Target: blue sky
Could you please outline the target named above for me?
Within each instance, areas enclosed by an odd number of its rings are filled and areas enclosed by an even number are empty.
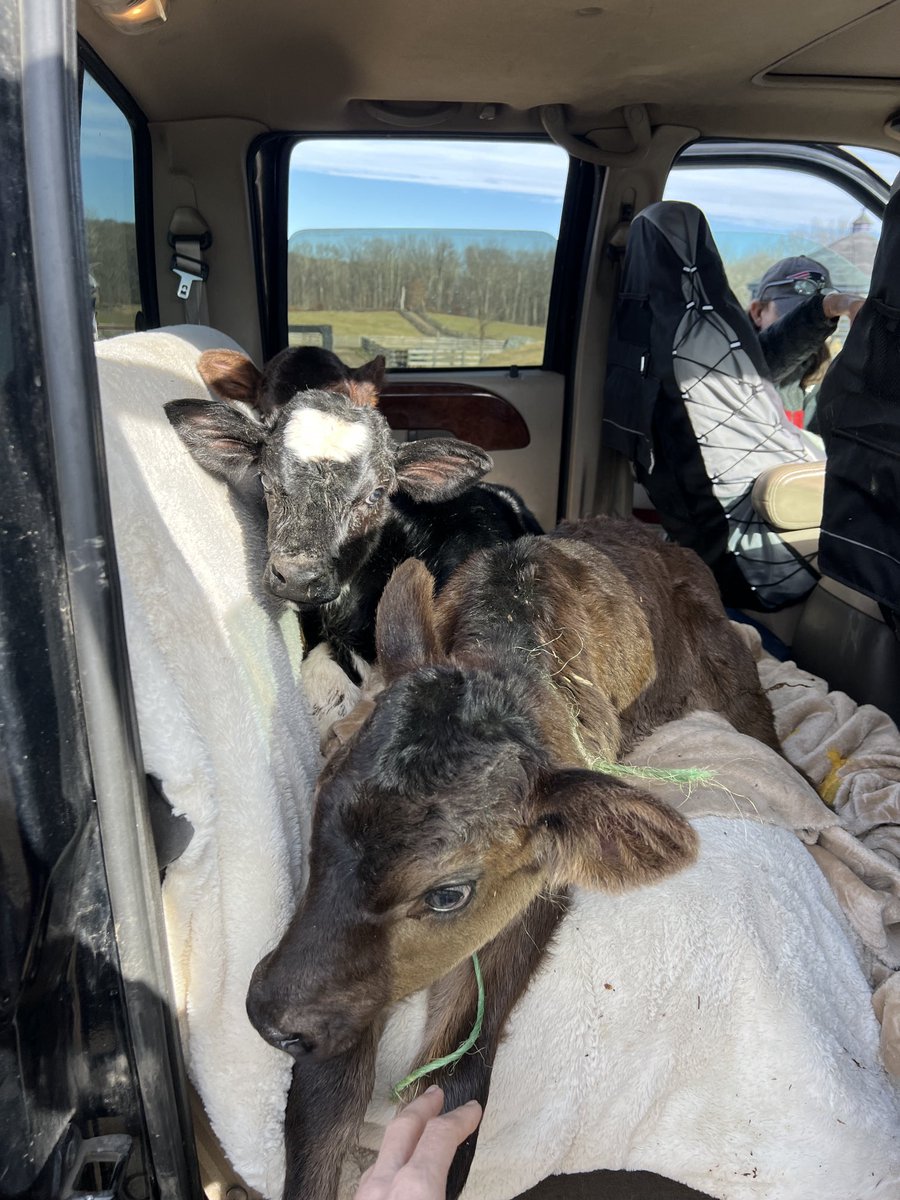
[[[289,190],[288,233],[307,228],[453,228],[542,231],[557,238],[568,167],[567,154],[555,146],[526,143],[448,142],[387,139],[324,139],[300,143],[292,154]]]
[[[89,75],[85,72],[82,105],[81,160],[85,212],[89,215],[123,221],[134,221],[134,198],[131,130],[125,117]]]
[[[848,232],[862,206],[834,184],[804,172],[774,168],[746,167],[714,168],[685,167],[673,171],[667,182],[664,198],[691,201],[704,211],[715,235],[740,232],[749,238],[782,237],[788,233],[806,234],[814,238],[827,234],[836,237]],[[900,157],[877,151],[865,150],[866,161],[886,180],[891,180],[900,168]],[[873,217],[873,233],[878,234],[879,226]]]

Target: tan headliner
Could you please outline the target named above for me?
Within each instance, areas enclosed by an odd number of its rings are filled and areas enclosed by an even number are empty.
[[[328,130],[380,128],[349,102],[358,98],[457,101],[506,105],[492,127],[477,123],[473,108],[441,129],[526,130],[537,128],[535,105],[560,102],[570,106],[575,127],[586,130],[623,103],[648,103],[654,121],[693,126],[706,135],[807,138],[899,146],[884,137],[883,123],[900,105],[900,79],[858,85],[813,77],[819,71],[861,76],[892,69],[900,77],[900,3],[876,4],[871,0],[605,0],[600,16],[581,16],[572,0],[353,0],[172,0],[169,24],[137,38],[114,32],[79,0],[79,29],[153,121],[225,116],[251,118],[271,128]],[[774,64],[779,75],[807,74],[801,86],[761,86],[752,79]]]

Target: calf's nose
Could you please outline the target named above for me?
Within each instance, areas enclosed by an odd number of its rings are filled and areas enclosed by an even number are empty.
[[[336,1012],[316,1009],[294,1014],[280,1011],[255,989],[251,988],[247,1001],[247,1011],[251,1022],[263,1038],[272,1045],[297,1057],[310,1056],[325,1059],[345,1051],[354,1043],[356,1032],[351,1023]]]
[[[320,564],[284,556],[272,556],[266,569],[265,580],[267,588],[277,596],[303,604],[321,605],[336,597],[338,589],[329,571]]]

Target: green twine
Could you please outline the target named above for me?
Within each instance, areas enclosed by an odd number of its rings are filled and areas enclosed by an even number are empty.
[[[455,1051],[417,1068],[392,1088],[391,1094],[393,1099],[398,1102],[402,1100],[402,1093],[423,1077],[441,1068],[455,1063],[473,1047],[481,1032],[483,1022],[485,1002],[485,992],[482,974],[477,953],[471,955],[477,987],[477,1007],[475,1023],[469,1035]]]
[[[708,769],[698,768],[671,769],[651,767],[643,767],[617,763],[599,758],[592,761],[590,769],[616,776],[629,777],[689,786],[715,782],[715,772]]]

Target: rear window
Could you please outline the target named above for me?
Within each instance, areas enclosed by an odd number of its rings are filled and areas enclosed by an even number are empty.
[[[290,162],[288,238],[288,323],[290,344],[318,344],[332,349],[352,366],[384,353],[390,369],[533,366],[542,364],[552,278],[569,157],[554,145],[527,142],[385,139],[314,139],[296,144]]]

